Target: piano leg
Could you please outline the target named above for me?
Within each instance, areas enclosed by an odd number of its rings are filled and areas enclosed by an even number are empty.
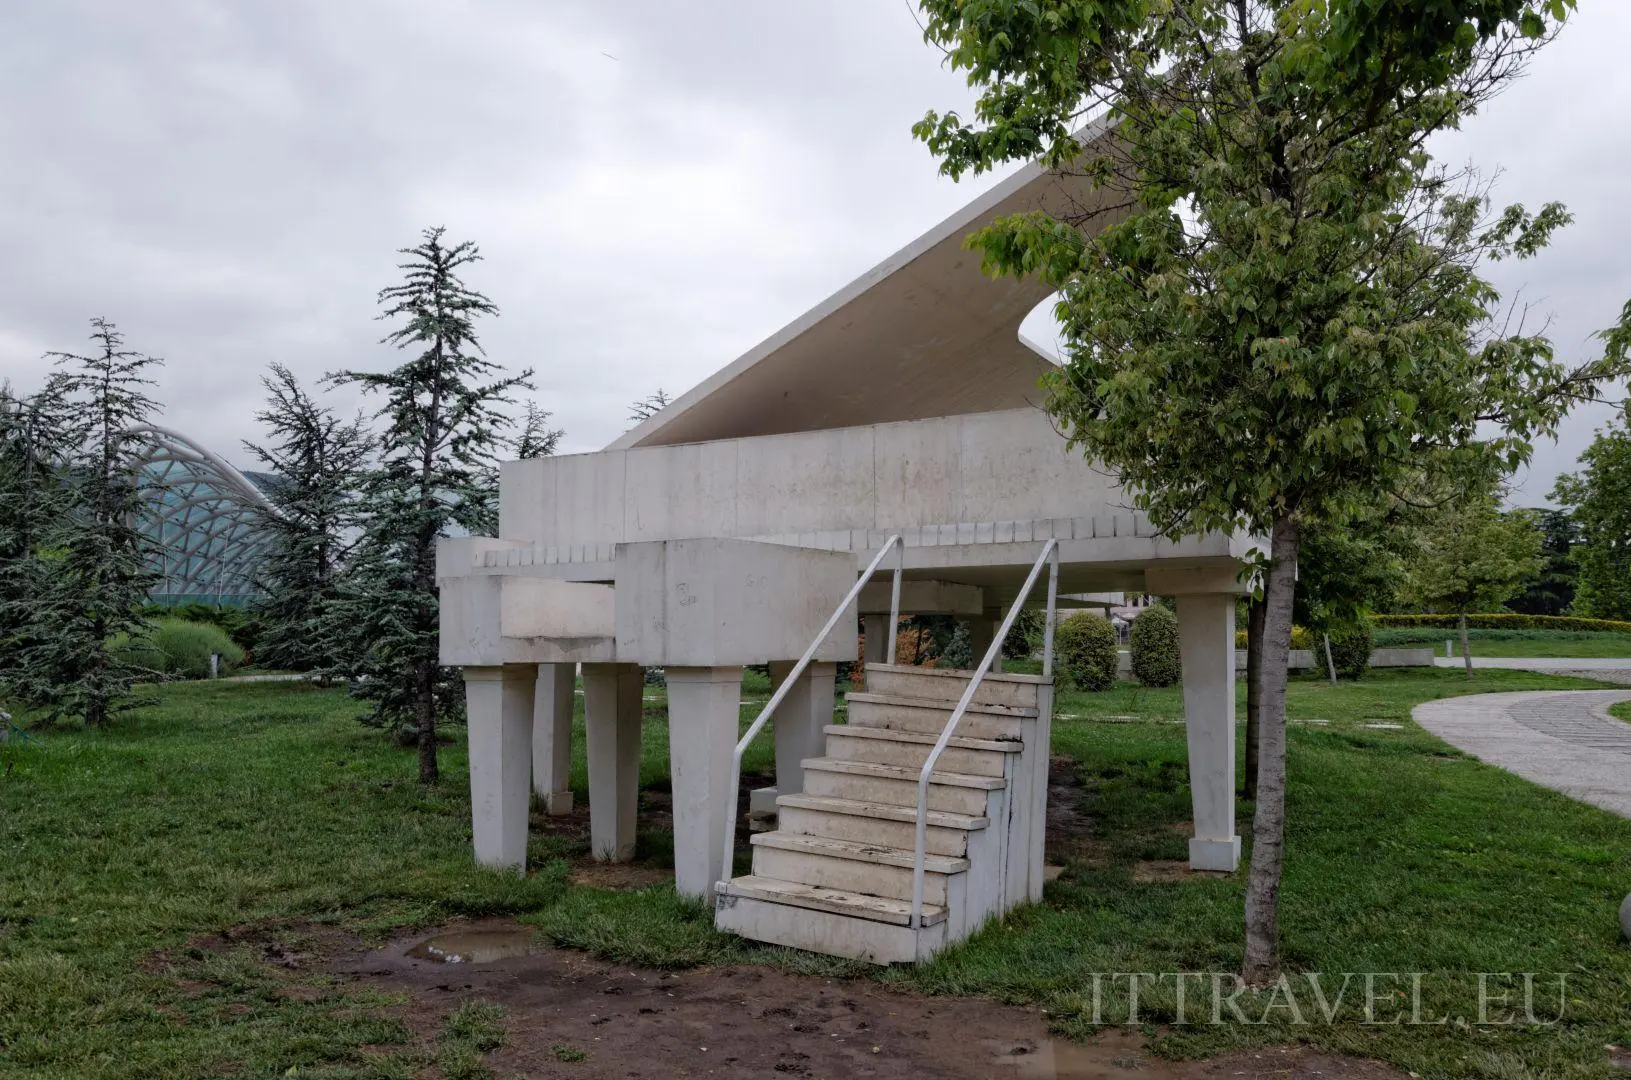
[[[1195,836],[1190,841],[1191,869],[1232,872],[1238,868],[1241,841],[1235,830],[1235,672],[1234,617],[1236,597],[1228,593],[1177,595],[1182,692],[1184,701]]]
[[[532,744],[532,775],[533,789],[546,814],[563,815],[572,811],[573,799],[570,783],[572,725],[577,664],[572,663],[538,665],[538,678],[534,701]]]
[[[1007,611],[999,609],[988,609],[982,616],[968,618],[972,665],[977,666],[988,650]],[[1000,651],[992,668],[992,673],[1000,673],[1002,669],[1002,659]]]
[[[620,863],[634,858],[639,789],[640,737],[643,703],[643,669],[636,664],[583,664],[586,740],[589,787],[591,847],[593,858]]]
[[[670,758],[673,802],[676,890],[680,895],[710,900],[723,865],[725,824],[736,808],[727,805],[730,795],[730,776],[739,729],[742,670],[741,666],[722,667],[669,667],[664,670],[668,689]]]
[[[888,614],[869,614],[864,617],[864,659],[867,664],[885,664],[893,662],[893,658],[888,655],[889,619]]]
[[[776,795],[803,792],[803,759],[823,756],[825,741],[824,727],[833,723],[837,665],[832,663],[811,662],[771,719],[775,742],[775,787],[754,790],[750,796],[750,814],[774,814]],[[779,688],[796,661],[771,661],[770,668],[772,693]]]
[[[463,668],[466,691],[474,853],[479,865],[513,868],[524,872],[527,847],[533,699],[537,669],[535,665],[507,665]]]

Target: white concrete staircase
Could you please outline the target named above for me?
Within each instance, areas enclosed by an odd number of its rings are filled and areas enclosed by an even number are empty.
[[[876,963],[910,962],[927,958],[1021,902],[1040,898],[1052,679],[1034,675],[985,675],[928,785],[922,926],[911,926],[918,773],[972,678],[973,672],[872,664],[866,667],[866,691],[848,694],[848,723],[826,727],[825,756],[803,761],[803,792],[778,795],[776,831],[754,834],[752,874],[716,885],[716,927],[747,938]]]

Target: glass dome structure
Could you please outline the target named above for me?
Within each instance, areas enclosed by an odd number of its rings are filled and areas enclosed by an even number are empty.
[[[238,606],[260,595],[256,583],[257,568],[274,540],[265,523],[268,515],[279,514],[266,495],[277,480],[269,474],[244,474],[185,435],[153,424],[130,429],[143,442],[142,471],[148,482],[140,526],[156,543],[155,568],[162,577],[151,593],[154,602],[169,605],[192,603]]]

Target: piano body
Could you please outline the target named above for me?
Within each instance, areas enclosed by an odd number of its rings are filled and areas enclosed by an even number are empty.
[[[1057,541],[1060,594],[1143,592],[1177,597],[1195,825],[1191,866],[1234,871],[1240,855],[1234,817],[1234,612],[1244,557],[1263,542],[1240,534],[1160,538],[1107,475],[1069,449],[1038,404],[1037,378],[1052,362],[1020,339],[1019,324],[1046,296],[1037,282],[988,279],[962,239],[999,215],[1110,197],[1033,165],[1022,170],[600,452],[511,462],[502,467],[499,537],[445,540],[439,553],[443,662],[463,668],[467,686],[475,853],[484,865],[524,866],[530,796],[554,814],[567,811],[574,677],[581,664],[594,856],[625,861],[634,853],[644,670],[661,667],[667,683],[677,890],[715,900],[720,926],[766,940],[884,962],[922,958],[1039,892],[1052,680],[1020,675],[988,675],[942,761],[973,772],[934,773],[923,879],[913,883],[916,771],[971,673],[929,673],[888,664],[890,575],[880,572],[819,643],[817,634],[882,546],[899,536],[882,569],[902,568],[900,614],[942,612],[967,620],[978,659],[1049,540]],[[756,806],[778,811],[778,831],[754,836],[754,873],[722,875],[744,665],[769,664],[777,685],[814,642],[814,654],[774,714],[776,788],[752,793]],[[834,727],[836,664],[852,660],[864,625],[867,689],[850,695],[847,725]]]

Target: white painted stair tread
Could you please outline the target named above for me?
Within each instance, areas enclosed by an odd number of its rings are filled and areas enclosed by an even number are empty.
[[[846,694],[846,700],[851,703],[857,702],[936,710],[946,713],[948,719],[958,699],[955,695],[949,700],[925,698],[891,692],[852,691]],[[1005,717],[1028,718],[1037,716],[1038,711],[1035,707],[988,704],[975,702],[968,706],[964,713],[979,713]]]
[[[826,758],[804,759],[800,764],[804,769],[918,782],[921,769],[878,764],[870,762],[841,760]],[[936,771],[931,774],[931,783],[937,785],[992,790],[1007,788],[1007,781],[1002,778]]]
[[[839,889],[804,884],[757,876],[744,876],[717,885],[716,891],[724,895],[748,898],[902,926],[909,926],[912,904],[908,901],[851,892]],[[922,908],[924,926],[938,924],[946,919],[946,908],[925,903]]]
[[[865,670],[948,678],[965,684],[972,679],[975,673],[972,669],[931,668],[911,665],[867,663]],[[1019,673],[987,672],[981,682],[1003,682],[1036,685],[1053,683],[1052,677]]]
[[[824,729],[825,734],[894,742],[933,745],[938,739],[937,735],[895,729],[846,724],[842,725],[826,725]],[[1020,753],[1023,749],[1023,743],[1017,739],[992,740],[955,736],[948,741],[947,746],[962,749],[1008,753]]]
[[[752,845],[847,859],[873,864],[911,869],[914,864],[914,851],[802,834],[776,832],[753,834],[750,839]],[[955,874],[967,871],[970,864],[966,858],[926,854],[924,864],[926,871],[943,874]]]
[[[796,793],[777,796],[777,806],[826,812],[900,822],[916,823],[916,808],[861,800]],[[946,811],[930,810],[927,815],[928,826],[974,831],[987,827],[989,819],[985,817],[965,815]]]

